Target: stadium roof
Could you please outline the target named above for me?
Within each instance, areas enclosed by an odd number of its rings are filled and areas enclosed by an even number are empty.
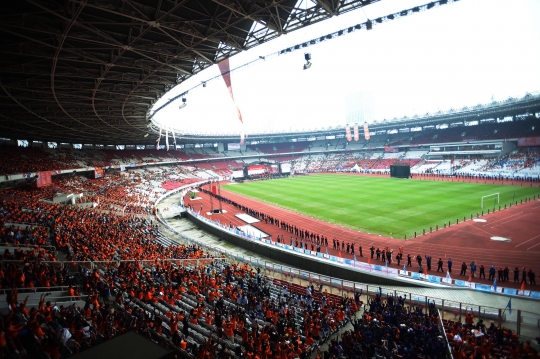
[[[76,143],[127,144],[152,144],[156,139],[143,137],[148,130],[146,116],[152,103],[171,87],[223,59],[287,33],[342,13],[379,1],[375,0],[319,0],[306,2],[293,0],[59,0],[26,0],[5,2],[0,20],[0,129],[5,137]]]

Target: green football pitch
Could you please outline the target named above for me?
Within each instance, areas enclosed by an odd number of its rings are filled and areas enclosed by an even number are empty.
[[[478,213],[496,210],[510,204],[540,194],[540,189],[533,187],[454,182],[339,175],[323,174],[280,179],[224,185],[222,189],[250,197],[332,223],[341,225],[365,232],[400,238],[409,237],[435,226],[441,227],[449,222],[453,224]],[[481,207],[481,197],[499,192],[500,204],[495,196],[484,198],[484,208]]]

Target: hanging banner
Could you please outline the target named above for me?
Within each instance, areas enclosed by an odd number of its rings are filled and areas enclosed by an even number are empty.
[[[354,129],[354,140],[357,141],[359,140],[359,133],[358,126],[355,122]]]
[[[366,123],[364,123],[364,135],[366,140],[369,140],[370,138],[369,130],[368,128],[368,124]]]
[[[227,58],[218,63],[218,65],[219,69],[227,87],[236,108],[239,120],[243,123],[242,115],[241,114],[240,110],[235,101],[233,93],[231,80],[230,71],[229,58]]]
[[[52,184],[52,172],[50,171],[42,171],[37,173],[38,178],[37,179],[37,187],[42,187],[47,186]]]
[[[350,127],[347,123],[345,130],[346,128],[346,138],[348,142],[349,140],[349,143],[352,139],[351,130],[350,132]]]
[[[224,80],[231,97],[236,108],[238,117],[241,123],[243,124],[243,120],[242,117],[241,112],[234,98],[230,73],[230,69],[229,58],[227,58],[218,63],[218,64],[222,77]],[[244,133],[241,133],[241,137],[240,144],[244,144],[244,140],[245,136]]]
[[[159,136],[157,140],[156,150],[159,150],[160,141],[162,134],[162,129],[160,126],[159,132]]]
[[[168,133],[168,129],[166,129],[166,150],[169,151],[169,144]]]
[[[95,179],[100,178],[102,178],[104,175],[104,169],[99,167],[95,167],[94,169],[94,173]]]
[[[173,137],[174,149],[176,149],[176,144],[175,133],[173,130],[172,133]]]

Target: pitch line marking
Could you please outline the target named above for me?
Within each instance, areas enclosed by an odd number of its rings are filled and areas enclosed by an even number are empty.
[[[536,238],[540,237],[540,235],[536,235],[538,236],[533,237],[528,240],[517,245],[514,247],[517,247],[530,241],[535,239]]]

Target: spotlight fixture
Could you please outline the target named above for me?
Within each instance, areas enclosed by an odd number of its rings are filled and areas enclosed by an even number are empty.
[[[146,133],[144,136],[145,138],[149,136],[149,133]]]
[[[303,70],[306,70],[310,68],[312,64],[311,65],[310,59],[311,61],[311,55],[310,53],[306,53],[305,52],[304,57],[306,61],[306,62],[303,66]]]
[[[202,82],[202,86],[205,87],[206,87],[206,82]]]
[[[179,109],[181,109],[187,106],[186,100],[187,101],[185,97],[183,98],[182,99],[182,103],[179,107]]]

